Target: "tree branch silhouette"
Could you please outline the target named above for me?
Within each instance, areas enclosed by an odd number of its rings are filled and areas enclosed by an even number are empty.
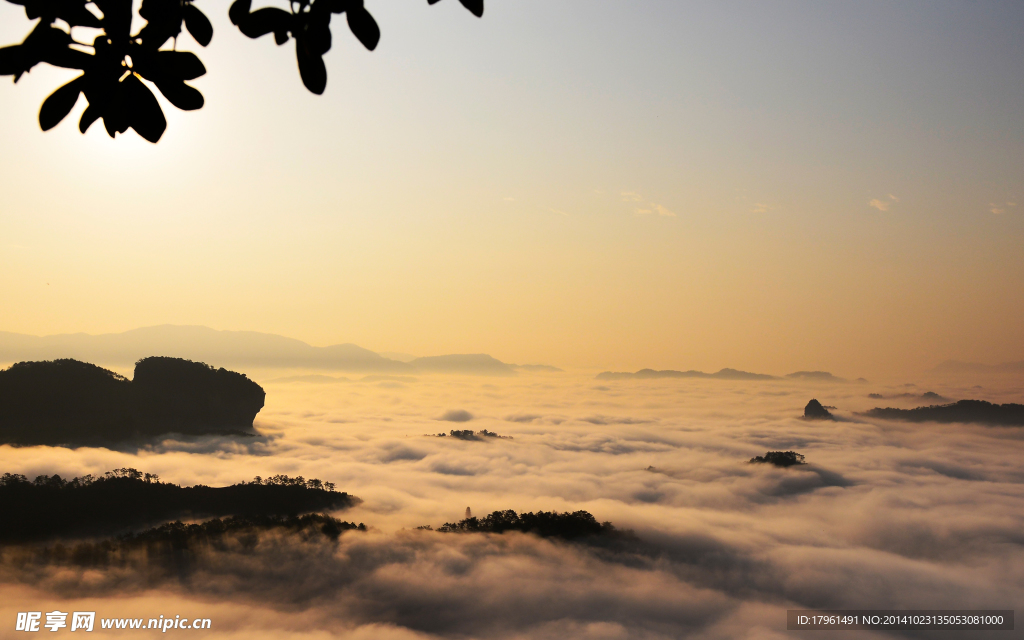
[[[38,124],[47,132],[69,115],[83,94],[88,104],[78,125],[83,134],[100,119],[111,138],[132,128],[143,138],[155,144],[166,130],[167,121],[150,85],[154,86],[172,105],[184,111],[197,110],[205,104],[201,92],[186,83],[207,73],[201,59],[192,52],[177,50],[177,39],[184,29],[204,48],[212,41],[213,29],[208,17],[190,0],[143,0],[137,14],[146,24],[133,34],[131,28],[136,13],[133,0],[7,0],[24,8],[27,18],[38,22],[21,44],[0,48],[0,75],[13,75],[15,83],[39,63],[79,70],[83,73],[52,93],[41,105]],[[368,50],[375,50],[380,38],[380,28],[361,0],[288,0],[288,10],[275,7],[252,8],[252,0],[236,0],[229,9],[229,19],[246,36],[253,39],[272,33],[278,46],[294,39],[300,77],[305,87],[314,94],[322,95],[328,81],[323,57],[332,47],[331,18],[344,12],[349,30]],[[90,46],[75,39],[71,33],[77,30],[99,31]],[[458,0],[478,18],[483,14],[483,0]],[[427,0],[431,6],[440,0]]]

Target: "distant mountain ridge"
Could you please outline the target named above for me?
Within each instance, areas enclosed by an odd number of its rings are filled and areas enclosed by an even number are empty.
[[[596,379],[603,380],[646,379],[681,378],[694,378],[736,380],[779,380],[784,379],[778,376],[748,372],[729,368],[724,368],[714,373],[710,373],[694,370],[681,371],[675,370],[656,370],[647,368],[634,372],[616,372],[608,371],[598,374]],[[843,378],[837,377],[828,372],[818,371],[801,371],[786,375],[784,378],[816,381],[835,382],[848,382]]]
[[[454,354],[449,355],[422,357],[413,360],[408,364],[418,371],[445,373],[463,373],[469,371],[480,374],[508,376],[515,375],[516,371],[509,365],[498,360],[486,354]]]
[[[683,371],[643,369],[634,373],[628,372],[603,372],[597,375],[597,379],[604,380],[675,378],[712,378],[734,380],[772,380],[778,378],[774,376],[747,372],[728,368],[724,368],[717,372],[710,373],[694,370]]]
[[[626,372],[603,372],[597,375],[598,380],[646,379],[673,378],[711,378],[735,380],[767,380],[778,379],[774,376],[747,372],[726,368],[714,373],[709,373],[693,370],[684,371],[643,369],[634,373]]]
[[[407,375],[426,372],[511,376],[517,373],[516,368],[485,354],[458,354],[414,358],[407,362],[391,359],[351,343],[316,347],[299,340],[273,334],[248,331],[223,331],[201,326],[159,325],[119,333],[92,335],[83,333],[51,335],[42,337],[0,331],[0,362],[52,360],[71,358],[110,366],[129,365],[154,354],[240,368],[297,368],[336,371]]]
[[[821,371],[799,371],[785,375],[787,378],[813,381],[836,382],[847,382],[846,379],[835,376],[829,372]]]
[[[38,337],[0,331],[0,360],[47,360],[70,358],[106,364],[131,364],[142,358],[156,354],[167,356],[215,363],[219,366],[257,367],[296,367],[372,371],[410,371],[409,365],[382,357],[373,352],[353,344],[342,344],[325,347],[314,347],[301,341],[277,335],[246,331],[221,331],[199,326],[161,325],[130,330],[122,333],[93,335],[81,333]]]

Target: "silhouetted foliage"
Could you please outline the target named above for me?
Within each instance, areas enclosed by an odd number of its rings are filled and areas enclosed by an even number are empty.
[[[835,420],[834,416],[816,399],[811,399],[805,407],[804,414],[804,419],[819,420]]]
[[[959,422],[1009,426],[1024,426],[1024,404],[995,404],[980,400],[962,400],[954,403],[909,409],[887,408],[874,408],[862,414],[870,417],[915,422],[937,422],[944,423]]]
[[[138,361],[133,381],[94,365],[69,359],[43,362],[22,362],[0,372],[0,442],[24,445],[107,445],[174,432],[191,435],[218,434],[252,435],[253,420],[264,404],[265,393],[260,386],[241,374],[186,360],[154,357]]]
[[[502,436],[490,431],[484,429],[478,432],[471,430],[450,430],[449,434],[441,433],[434,434],[434,437],[451,437],[462,440],[479,441],[486,438],[501,439],[514,439],[510,436]]]
[[[0,542],[26,541],[58,536],[77,536],[107,534],[130,530],[180,518],[238,516],[253,518],[302,514],[317,511],[346,508],[358,503],[358,498],[334,491],[334,485],[317,479],[309,480],[276,476],[268,481],[256,481],[218,488],[200,485],[186,487],[160,482],[157,476],[127,468],[108,472],[99,478],[87,476],[67,481],[57,476],[40,476],[31,482],[22,475],[5,473],[0,479]]]
[[[122,566],[143,552],[148,570],[169,569],[175,573],[188,570],[193,560],[205,549],[224,551],[233,548],[252,549],[262,533],[281,532],[299,536],[306,541],[324,537],[335,541],[346,531],[367,531],[366,526],[343,521],[324,514],[310,514],[301,516],[269,516],[216,519],[197,524],[187,524],[177,521],[134,534],[130,534],[96,542],[81,542],[70,545],[58,544],[34,549],[30,559],[40,563],[89,567]]]
[[[324,482],[318,479],[312,479],[306,480],[302,476],[292,477],[285,475],[276,475],[265,479],[257,475],[253,481],[249,483],[255,485],[304,487],[310,489],[320,489],[331,492],[335,491],[335,484],[331,482]]]
[[[83,71],[79,76],[55,91],[42,105],[38,119],[44,132],[59,124],[71,111],[82,94],[89,103],[78,125],[83,133],[100,118],[111,138],[132,128],[147,141],[157,143],[168,126],[162,110],[147,82],[152,83],[169,102],[181,110],[195,110],[205,105],[203,95],[185,82],[206,74],[205,66],[194,53],[176,50],[178,36],[184,28],[203,48],[211,42],[214,28],[192,0],[143,0],[137,14],[146,24],[133,34],[134,0],[7,0],[24,7],[28,20],[39,20],[22,44],[0,48],[0,75],[13,75],[15,82],[39,63]],[[309,91],[321,95],[326,87],[327,75],[323,57],[332,45],[331,17],[345,12],[349,29],[364,46],[373,51],[381,35],[376,22],[363,5],[363,0],[288,0],[289,11],[269,6],[251,11],[251,0],[236,0],[229,9],[229,17],[244,35],[254,39],[273,32],[278,46],[294,38],[300,77]],[[76,41],[73,32],[82,29],[100,30],[91,43]],[[459,0],[475,16],[483,15],[483,0]]]
[[[757,456],[749,460],[750,463],[766,463],[781,467],[786,467],[806,464],[805,457],[801,454],[791,451],[782,452],[780,451],[769,451],[763,456]]]
[[[470,532],[503,533],[507,531],[515,531],[537,535],[541,537],[555,537],[569,540],[596,536],[629,535],[628,533],[618,532],[610,522],[599,523],[588,511],[564,512],[543,512],[518,514],[513,510],[493,511],[483,518],[469,517],[455,523],[446,523],[436,530],[445,533],[466,533]]]

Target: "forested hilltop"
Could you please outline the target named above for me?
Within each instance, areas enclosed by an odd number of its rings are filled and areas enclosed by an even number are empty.
[[[254,518],[289,516],[348,508],[360,502],[358,498],[336,490],[333,483],[280,475],[224,487],[195,486],[187,487],[161,482],[157,476],[128,468],[108,472],[100,477],[85,476],[68,481],[58,475],[38,477],[31,481],[23,475],[4,473],[0,480],[0,542],[24,542],[56,537],[76,537],[129,533],[174,520],[216,518],[231,516]]]
[[[870,417],[913,422],[931,422],[948,423],[955,422],[1010,426],[1024,426],[1024,404],[995,404],[980,400],[961,400],[954,403],[906,409],[892,408],[874,408],[862,414]]]

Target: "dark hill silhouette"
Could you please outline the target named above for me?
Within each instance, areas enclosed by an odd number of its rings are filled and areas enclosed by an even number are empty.
[[[643,369],[634,373],[626,372],[603,372],[597,375],[597,380],[644,379],[675,378],[705,378],[735,380],[774,380],[776,376],[746,372],[729,368],[725,368],[715,373],[709,373],[693,370],[684,371]]]
[[[620,532],[609,522],[600,523],[588,511],[564,512],[543,512],[518,514],[513,510],[493,511],[483,518],[469,517],[455,523],[445,523],[437,531],[447,533],[460,533],[483,532],[500,534],[509,531],[529,533],[542,537],[552,537],[570,540],[591,537],[623,535],[630,535],[630,532]],[[430,527],[421,527],[421,529],[430,529]]]
[[[804,419],[815,420],[835,420],[834,416],[816,399],[811,399],[805,407],[804,414]]]
[[[0,542],[36,541],[44,538],[107,535],[135,530],[182,518],[237,516],[252,518],[295,515],[312,512],[347,508],[358,503],[359,499],[334,489],[334,485],[317,480],[276,476],[265,481],[259,478],[252,482],[217,488],[200,485],[186,487],[160,482],[157,477],[131,469],[119,469],[97,479],[88,476],[67,481],[57,476],[40,476],[31,482],[23,476],[12,474],[0,475],[0,513],[6,514],[0,521]]]
[[[130,381],[115,373],[90,364],[72,360],[58,360],[51,362],[22,362],[0,372],[0,442],[19,444],[51,444],[120,441],[131,437],[133,429]]]
[[[260,386],[241,374],[190,361],[163,357],[142,359],[136,364],[134,381],[94,365],[70,359],[42,362],[22,362],[0,372],[0,442],[23,445],[109,445],[175,432],[190,435],[219,434],[252,434],[253,420],[264,404],[265,393]]]
[[[951,423],[955,422],[1010,426],[1024,426],[1024,404],[995,404],[980,400],[961,400],[954,403],[942,405],[934,405],[909,409],[887,408],[875,408],[861,414],[870,417],[915,422],[930,422]]]
[[[251,429],[256,415],[264,407],[265,393],[260,386],[242,374],[222,369],[215,369],[202,363],[166,357],[151,357],[139,361],[136,365],[132,382],[133,400],[137,420],[150,430],[181,431],[185,433],[207,433],[228,430]]]

